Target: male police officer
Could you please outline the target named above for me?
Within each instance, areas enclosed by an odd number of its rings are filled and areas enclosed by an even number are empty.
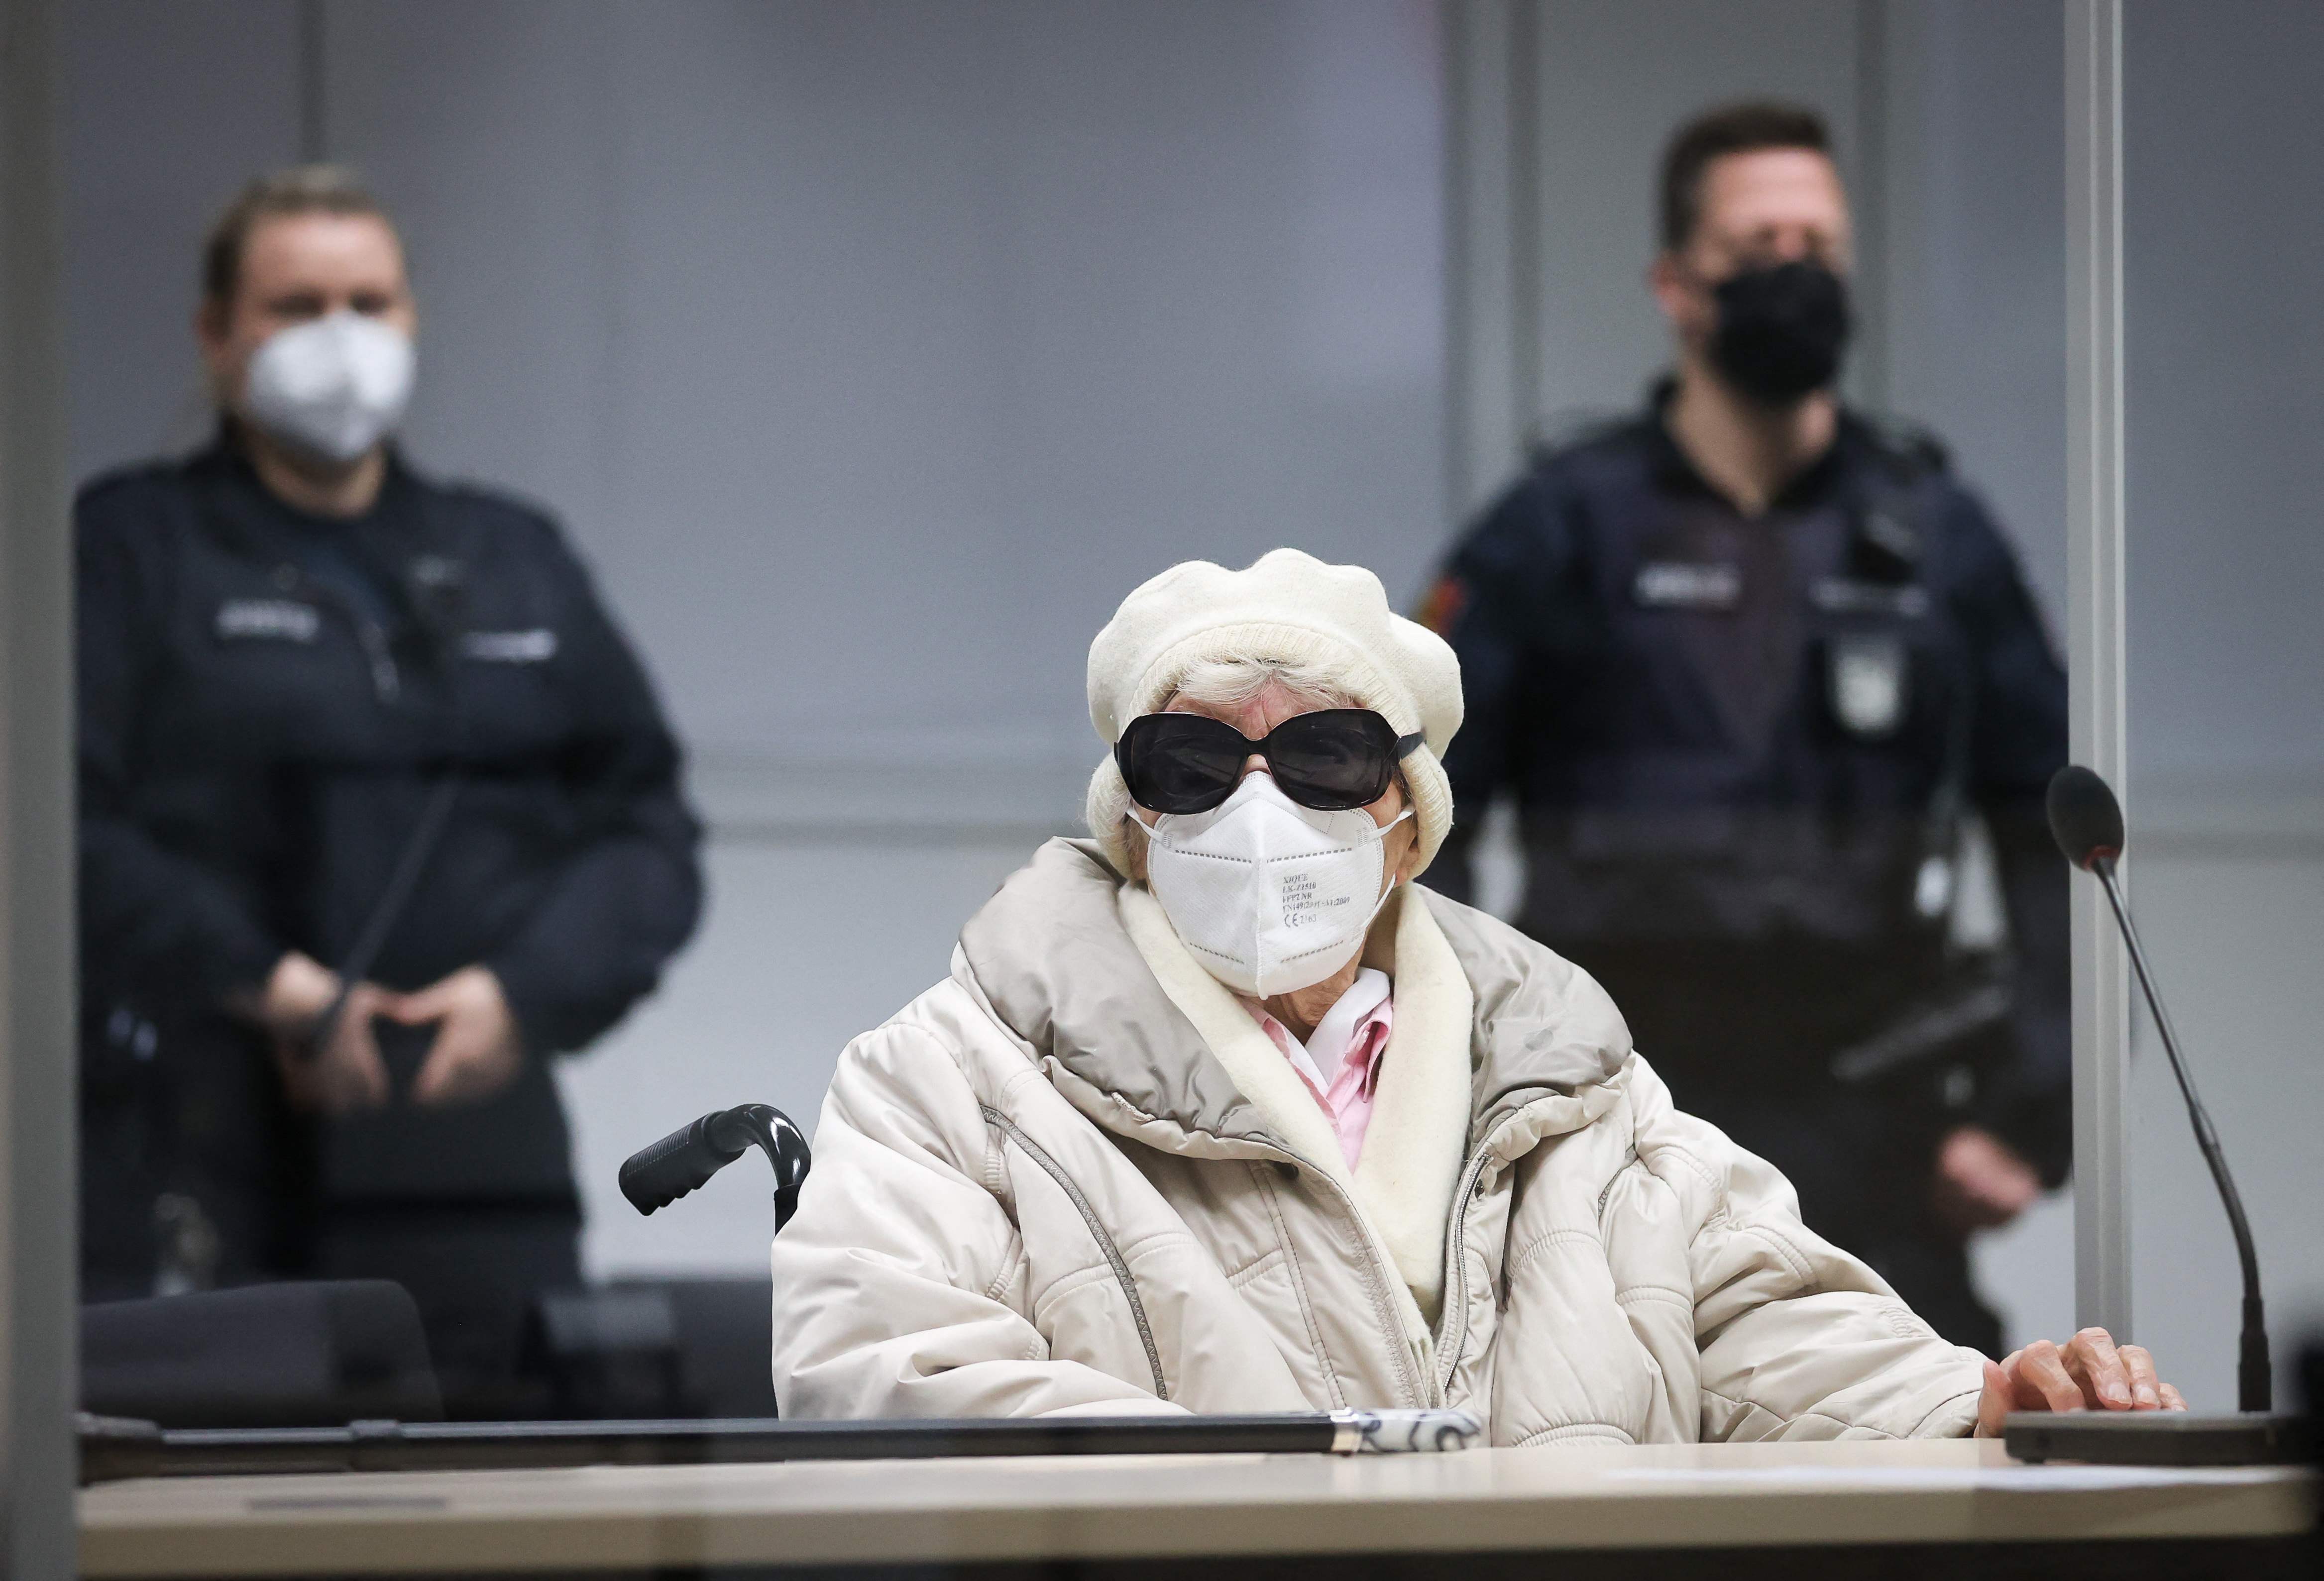
[[[398,236],[374,202],[340,172],[316,167],[255,182],[222,217],[207,247],[197,332],[221,419],[217,441],[190,459],[137,467],[90,483],[78,501],[84,1037],[83,1266],[92,1296],[287,1274],[392,1277],[415,1294],[452,1410],[504,1411],[526,1307],[538,1290],[577,1282],[577,1209],[564,1119],[547,1057],[589,1043],[650,988],[698,914],[697,829],[678,792],[679,756],[641,668],[552,522],[527,506],[417,475],[389,441],[411,385],[414,311]]]
[[[1999,1323],[1969,1288],[1966,1233],[2010,1219],[2067,1167],[2066,874],[2043,830],[2041,793],[2066,750],[2064,682],[2008,547],[1929,440],[1887,433],[1843,409],[1831,392],[1848,327],[1849,215],[1821,120],[1795,106],[1749,103],[1710,113],[1678,132],[1665,155],[1653,290],[1675,335],[1677,368],[1638,417],[1540,457],[1460,543],[1425,612],[1459,651],[1471,713],[1447,760],[1466,837],[1498,791],[1515,793],[1528,860],[1523,925],[1603,980],[1686,1107],[1720,1124],[1794,1181],[1809,1223],[1865,1255],[1948,1337],[2000,1355]],[[1960,822],[1973,809],[1990,829],[2015,947],[2015,973],[1971,970],[1949,929]]]

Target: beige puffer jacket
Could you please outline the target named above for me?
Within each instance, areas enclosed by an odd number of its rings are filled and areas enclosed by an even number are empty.
[[[1188,956],[1143,887],[1124,884],[1086,841],[1048,843],[964,929],[950,977],[845,1050],[829,1091],[798,1215],[774,1242],[773,1384],[786,1417],[963,1416],[1151,1410],[1235,1412],[1445,1404],[1472,1411],[1495,1444],[1959,1435],[1970,1429],[1982,1374],[1977,1353],[1944,1344],[1866,1267],[1803,1227],[1788,1183],[1713,1127],[1679,1112],[1593,979],[1492,918],[1416,887],[1392,897],[1366,956],[1394,975],[1397,1015],[1360,1169],[1348,1172],[1317,1106],[1255,1022]]]

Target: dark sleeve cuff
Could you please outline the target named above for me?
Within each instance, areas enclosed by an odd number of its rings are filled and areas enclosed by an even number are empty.
[[[622,1018],[631,1006],[656,985],[655,979],[610,994],[576,994],[572,984],[535,951],[520,945],[482,962],[496,976],[528,1053],[546,1056],[576,1051],[587,1046]]]
[[[580,1047],[589,1040],[590,1029],[579,1025],[570,1006],[560,1002],[540,972],[533,970],[519,952],[490,959],[484,963],[495,975],[517,1026],[525,1050],[530,1054],[548,1055]]]
[[[2072,1126],[2070,1094],[2061,1090],[1996,1105],[1973,1116],[1974,1122],[1995,1134],[2034,1167],[2046,1188],[2054,1190],[2064,1184],[2070,1172]]]
[[[203,1001],[209,1006],[225,1006],[243,996],[262,993],[288,949],[257,927],[235,918],[205,941],[197,973]]]

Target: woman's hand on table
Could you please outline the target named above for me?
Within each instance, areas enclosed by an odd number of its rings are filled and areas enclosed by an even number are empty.
[[[2045,1339],[2028,1345],[1998,1363],[1987,1359],[1974,1436],[1999,1437],[2006,1416],[2013,1411],[2185,1411],[2185,1402],[2176,1387],[2159,1380],[2151,1354],[2136,1345],[2116,1346],[2106,1329],[2094,1327],[2079,1331],[2063,1347]]]

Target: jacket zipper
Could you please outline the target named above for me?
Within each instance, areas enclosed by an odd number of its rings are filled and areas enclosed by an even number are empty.
[[[376,699],[383,704],[393,704],[400,698],[400,674],[383,629],[334,589],[291,566],[284,566],[295,589],[335,609],[354,629],[367,662]]]
[[[1011,1120],[991,1105],[979,1105],[985,1120],[1004,1133],[1067,1194],[1109,1264],[1124,1293],[1149,1364],[1157,1398],[1170,1399],[1157,1346],[1130,1269],[1092,1204],[1059,1163]],[[1370,1234],[1352,1197],[1334,1179],[1320,1171],[1311,1171],[1332,1186],[1365,1245],[1369,1287],[1374,1301],[1376,1318],[1389,1333],[1404,1334],[1392,1289],[1381,1282],[1387,1277]],[[1407,1392],[1423,1408],[1442,1403],[1442,1389],[1430,1389],[1435,1371],[1429,1355],[1431,1336],[1406,1336],[1401,1369]],[[1305,1161],[1286,1149],[1274,1149],[1278,1159],[1307,1172],[1312,1169]]]
[[[1439,1344],[1437,1388],[1440,1397],[1448,1396],[1451,1379],[1464,1350],[1468,1327],[1469,1290],[1465,1266],[1465,1230],[1476,1184],[1489,1156],[1489,1148],[1480,1147],[1464,1170],[1455,1196],[1448,1231],[1445,1279],[1448,1299],[1458,1287],[1458,1322],[1445,1321]]]
[[[1448,1305],[1446,1319],[1441,1326],[1438,1356],[1441,1369],[1438,1382],[1439,1394],[1449,1393],[1450,1382],[1465,1349],[1468,1328],[1469,1295],[1465,1272],[1465,1228],[1478,1180],[1490,1155],[1492,1137],[1488,1137],[1465,1167],[1448,1229],[1445,1281],[1449,1302],[1457,1280],[1459,1294],[1457,1325],[1453,1318],[1454,1309]],[[1601,1216],[1614,1183],[1637,1155],[1634,1145],[1597,1198],[1597,1212]],[[1510,1121],[1507,1121],[1494,1132],[1497,1136]]]
[[[1372,1236],[1352,1196],[1332,1176],[1307,1164],[1304,1159],[1284,1148],[1276,1150],[1282,1160],[1324,1181],[1338,1196],[1365,1245],[1370,1284],[1377,1318],[1389,1333],[1405,1335],[1393,1289],[1384,1280],[1400,1277],[1391,1269],[1384,1269]],[[1428,1352],[1432,1340],[1425,1332],[1417,1336],[1406,1335],[1403,1356],[1406,1386],[1416,1402],[1423,1408],[1441,1404],[1441,1391],[1433,1397],[1428,1385],[1434,1373]]]
[[[1012,1121],[991,1105],[979,1106],[987,1121],[1010,1137],[1024,1153],[1056,1181],[1077,1209],[1108,1262],[1125,1295],[1150,1367],[1157,1397],[1167,1402],[1170,1396],[1157,1347],[1133,1275],[1120,1252],[1090,1202],[1060,1163]]]
[[[359,638],[370,661],[371,674],[375,694],[383,703],[393,704],[400,697],[400,676],[383,631],[376,624],[367,620],[358,622]]]

